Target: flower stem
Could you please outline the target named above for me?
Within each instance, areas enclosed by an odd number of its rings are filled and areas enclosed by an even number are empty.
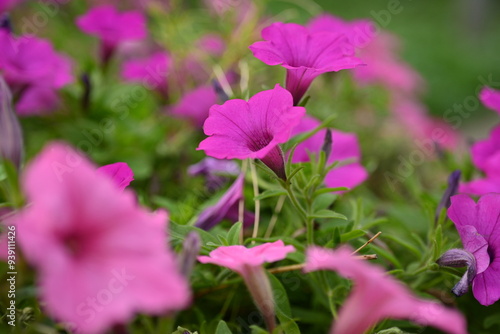
[[[255,217],[252,238],[256,238],[258,234],[260,218],[260,201],[259,199],[255,199]],[[250,162],[250,167],[252,178],[253,188],[254,192],[254,196],[257,197],[259,194],[259,190],[257,174],[255,164],[252,162]],[[254,244],[255,242],[256,241],[251,242]]]

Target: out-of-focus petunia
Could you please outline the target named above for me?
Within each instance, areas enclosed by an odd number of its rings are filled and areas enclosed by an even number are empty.
[[[482,90],[479,95],[481,102],[488,108],[497,112],[498,113],[500,113],[500,91],[491,88],[486,86]]]
[[[255,57],[269,65],[281,65],[287,69],[286,88],[292,93],[294,105],[298,104],[315,78],[322,73],[339,71],[345,69],[351,69],[363,64],[362,61],[353,55],[354,51],[349,45],[348,37],[344,34],[321,31],[317,32],[311,32],[305,27],[297,24],[277,22],[263,29],[262,36],[265,41],[257,42],[249,46]]]
[[[6,12],[7,12],[15,7],[15,6],[20,4],[23,0],[0,0],[0,14]]]
[[[327,161],[328,165],[339,161],[339,165],[326,174],[325,183],[328,187],[343,187],[354,188],[366,180],[368,176],[366,169],[360,164],[361,152],[356,134],[343,132],[336,130],[331,130],[332,140],[332,149]],[[298,145],[295,150],[292,162],[296,163],[309,161],[310,157],[308,153],[313,153],[318,154],[322,148],[325,136],[326,130],[322,130]],[[321,125],[319,121],[311,117],[306,116],[301,121],[293,130],[293,135],[297,135],[314,129]]]
[[[431,145],[439,145],[439,147],[452,150],[457,147],[460,140],[460,135],[450,124],[429,115],[425,106],[413,98],[399,96],[394,98],[391,103],[391,107],[399,123],[403,125],[407,132],[411,134],[415,140],[416,144],[423,147],[427,147],[424,153],[429,156],[433,156],[436,150]]]
[[[379,322],[387,318],[398,319],[406,319],[423,326],[432,326],[451,334],[467,334],[465,318],[457,311],[447,308],[436,302],[418,298],[399,282],[381,269],[351,255],[352,251],[348,246],[334,251],[315,247],[307,250],[306,272],[321,270],[329,270],[336,271],[341,275],[354,281],[354,286],[352,292],[339,311],[338,317],[332,325],[331,334],[363,334]]]
[[[167,80],[167,76],[169,69],[171,60],[169,55],[165,52],[161,51],[154,53],[150,56],[143,59],[136,59],[127,61],[123,64],[122,71],[122,76],[126,81],[139,83],[149,89],[158,91],[163,94],[166,94],[168,90]]]
[[[71,70],[71,63],[69,58],[59,54],[54,50],[50,42],[31,36],[25,36],[17,37],[4,30],[0,30],[0,70],[9,85],[16,100],[16,112],[23,115],[41,114],[53,111],[57,106],[59,99],[55,92],[73,81]]]
[[[241,174],[215,205],[207,208],[201,212],[195,224],[195,226],[205,230],[209,230],[225,219],[231,220],[233,222],[237,222],[239,213],[239,202],[243,197],[243,193],[244,179]],[[248,226],[254,222],[254,213],[244,210],[243,225]]]
[[[102,166],[97,169],[97,173],[98,172],[108,176],[113,180],[120,190],[124,190],[128,185],[129,187],[130,182],[134,180],[134,175],[132,169],[126,163],[122,162],[118,162],[111,164]]]
[[[310,32],[329,32],[345,34],[350,44],[356,49],[362,48],[369,44],[375,37],[376,33],[376,27],[370,20],[360,19],[362,20],[347,21],[343,19],[327,13],[323,13],[313,18],[307,25]]]
[[[125,12],[119,12],[114,5],[101,5],[91,9],[85,14],[77,18],[76,23],[80,30],[88,34],[98,37],[101,41],[101,55],[103,63],[106,64],[109,60],[118,46],[123,42],[140,40],[144,39],[147,35],[146,19],[142,12],[133,10]]]
[[[482,195],[493,192],[500,192],[500,126],[496,126],[492,131],[489,138],[484,140],[479,141],[474,144],[471,149],[472,160],[476,168],[483,172],[486,175],[482,178],[475,179],[469,182],[462,183],[460,186],[460,192],[476,195]]]
[[[205,51],[209,54],[216,57],[221,56],[224,52],[226,48],[226,45],[224,41],[219,35],[215,34],[206,34],[199,39],[197,43],[200,48],[200,49]]]
[[[420,75],[406,63],[400,59],[398,55],[400,47],[399,42],[396,36],[384,32],[379,34],[369,43],[364,47],[360,49],[358,55],[368,66],[358,67],[354,70],[354,76],[357,81],[362,84],[381,84],[391,91],[402,92],[406,94],[413,94],[422,90],[424,82]]]
[[[282,240],[271,243],[267,243],[250,248],[239,245],[229,246],[222,246],[210,252],[209,256],[199,256],[198,260],[203,263],[210,263],[225,267],[240,274],[244,280],[246,285],[249,290],[256,305],[264,316],[269,331],[272,332],[275,326],[275,317],[273,292],[268,278],[262,264],[283,260],[289,253],[296,251],[294,247],[289,245],[285,246]]]
[[[259,159],[281,178],[286,179],[283,154],[279,144],[284,143],[290,138],[292,130],[300,121],[306,111],[304,107],[294,107],[291,94],[285,89],[276,84],[274,89],[259,92],[246,101],[238,99],[229,100],[222,105],[215,105],[210,108],[210,114],[204,124],[204,132],[209,137],[202,141],[197,149],[205,151],[207,155],[220,159]]]
[[[17,228],[19,246],[27,260],[37,271],[39,296],[47,313],[78,333],[102,333],[115,324],[125,324],[138,312],[153,314],[164,314],[185,308],[191,302],[188,284],[179,272],[172,252],[168,249],[165,231],[168,218],[165,211],[153,213],[139,207],[133,193],[128,190],[121,191],[109,176],[96,172],[96,167],[67,145],[58,143],[48,145],[31,163],[22,178],[22,183],[29,205],[10,220]]]
[[[465,294],[468,290],[469,285],[472,284],[472,290],[475,298],[483,305],[491,305],[500,299],[500,287],[498,283],[500,279],[500,194],[488,194],[481,197],[477,203],[467,195],[459,194],[451,198],[451,205],[448,211],[449,218],[453,221],[462,241],[464,249],[452,249],[443,254],[436,262],[442,266],[459,267],[467,266],[468,270],[463,277],[452,290],[457,296]]]
[[[205,86],[201,86],[185,93],[175,105],[168,109],[172,115],[189,120],[194,126],[201,128],[209,115],[209,109],[219,101],[214,87],[207,85]]]
[[[209,191],[214,191],[218,189],[225,184],[228,176],[235,176],[239,174],[240,170],[239,165],[235,162],[231,160],[227,160],[217,159],[210,157],[206,157],[201,161],[193,165],[189,166],[188,170],[188,174],[192,176],[196,176],[200,175],[206,177],[206,186]]]

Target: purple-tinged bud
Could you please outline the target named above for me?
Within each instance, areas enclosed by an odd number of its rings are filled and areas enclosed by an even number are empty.
[[[327,129],[327,130],[325,134],[324,142],[322,148],[322,150],[325,154],[325,160],[328,160],[332,150],[332,133],[330,129]]]
[[[462,267],[467,266],[467,270],[459,282],[453,287],[452,291],[457,297],[461,296],[466,293],[467,293],[468,289],[477,273],[477,265],[476,260],[473,254],[465,250],[461,249],[451,249],[444,253],[444,254],[435,262],[441,266],[454,267]]]
[[[12,94],[5,80],[0,75],[0,153],[0,159],[5,159],[11,161],[19,170],[23,159],[23,139],[20,125],[12,106]]]
[[[461,175],[461,171],[460,170],[456,170],[451,173],[448,179],[448,186],[443,195],[437,208],[435,216],[436,218],[436,222],[439,217],[443,208],[449,208],[451,204],[451,197],[455,195],[457,193],[459,185]]]
[[[178,259],[180,272],[188,279],[191,274],[192,270],[197,260],[197,257],[201,248],[201,239],[197,232],[190,232],[186,237],[183,243],[183,249]]]
[[[2,13],[4,14],[0,14],[0,29],[3,30],[8,31],[6,32],[12,33],[13,29],[12,28],[12,22],[8,13]]]
[[[90,105],[91,94],[92,90],[92,86],[89,75],[87,73],[83,73],[80,78],[83,88],[82,100],[81,100],[83,111],[87,111]]]
[[[221,104],[229,100],[229,98],[225,91],[223,89],[219,82],[217,80],[213,80],[212,83],[213,87],[215,91],[219,101]]]
[[[285,181],[288,179],[286,175],[284,157],[282,149],[278,145],[271,149],[265,157],[260,160],[268,167],[281,179]]]

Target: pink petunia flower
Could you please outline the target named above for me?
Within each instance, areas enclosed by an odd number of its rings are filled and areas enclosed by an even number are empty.
[[[439,119],[430,116],[426,107],[416,100],[405,97],[399,96],[394,98],[391,107],[395,114],[396,118],[414,138],[417,145],[422,147],[426,147],[425,153],[432,156],[435,150],[434,145],[436,144],[443,148],[450,149],[456,148],[460,140],[460,135],[457,131],[453,129],[451,125]]]
[[[282,260],[290,253],[295,251],[294,247],[289,245],[285,246],[282,240],[271,243],[267,243],[250,248],[239,245],[231,246],[222,246],[210,252],[209,256],[199,256],[198,259],[201,263],[210,263],[225,267],[234,271],[241,275],[254,300],[255,303],[264,316],[269,331],[272,332],[275,326],[274,300],[272,291],[269,280],[263,268],[264,263],[274,262]]]
[[[368,176],[366,169],[359,163],[361,156],[361,152],[356,134],[343,132],[336,130],[332,130],[332,152],[327,161],[328,165],[338,161],[340,165],[329,171],[325,178],[325,184],[329,187],[343,187],[354,188],[366,180]],[[308,162],[310,159],[308,152],[318,154],[322,148],[324,141],[326,130],[322,130],[317,133],[300,144],[296,147],[292,161],[293,163]],[[294,128],[293,135],[296,135],[313,130],[320,125],[319,121],[311,117],[306,116],[301,121],[298,126]]]
[[[155,90],[161,93],[166,94],[168,90],[167,80],[167,76],[169,69],[171,60],[169,55],[165,52],[159,51],[146,58],[135,60],[130,60],[124,63],[122,69],[122,76],[126,81],[139,83],[143,85],[148,89]]]
[[[354,76],[357,81],[362,84],[380,84],[386,87],[391,91],[402,92],[406,94],[412,94],[422,90],[424,82],[420,75],[416,71],[398,57],[400,46],[397,37],[388,33],[381,33],[368,44],[364,48],[360,49],[358,56],[369,66],[357,67],[354,71]]]
[[[28,262],[37,269],[39,294],[48,313],[78,333],[102,333],[115,324],[123,324],[130,320],[136,312],[163,314],[185,308],[191,302],[188,284],[178,271],[176,262],[172,253],[167,247],[165,228],[167,220],[166,212],[151,213],[139,207],[133,193],[127,190],[121,191],[109,177],[96,172],[96,167],[65,144],[56,143],[48,146],[32,161],[22,178],[22,186],[30,204],[11,220],[17,226],[19,246]]]
[[[101,5],[91,9],[85,14],[77,18],[76,23],[79,28],[86,33],[98,37],[101,41],[101,55],[104,65],[108,62],[117,47],[123,42],[139,40],[146,38],[147,34],[146,19],[140,11],[135,11],[119,12],[114,5]]]
[[[116,162],[118,163],[109,164],[98,168],[96,171],[111,178],[120,190],[124,190],[128,185],[129,187],[130,182],[134,180],[134,175],[132,169],[126,163],[122,162]]]
[[[197,43],[200,48],[205,51],[209,54],[213,56],[220,57],[224,52],[226,48],[226,45],[224,41],[219,35],[215,34],[206,34],[199,39]]]
[[[484,140],[479,141],[474,144],[471,149],[472,160],[476,168],[485,173],[485,177],[460,184],[460,192],[476,195],[482,195],[493,192],[500,192],[500,126],[496,126],[492,131],[489,138]]]
[[[452,249],[443,254],[436,262],[442,266],[459,267],[469,267],[465,274],[452,290],[458,296],[465,294],[471,283],[474,296],[483,306],[491,305],[500,299],[500,288],[498,284],[500,277],[500,194],[488,194],[481,197],[477,203],[467,195],[460,194],[452,197],[448,215],[455,224],[465,249]]]
[[[298,124],[306,111],[304,107],[294,107],[291,94],[277,84],[274,89],[262,91],[250,98],[248,102],[238,99],[229,100],[222,105],[215,105],[210,108],[210,114],[204,124],[204,132],[209,137],[202,141],[197,149],[204,150],[207,155],[220,159],[259,159],[281,178],[286,179],[284,164],[283,153],[278,145],[287,141],[290,137],[292,129]]]
[[[177,117],[187,119],[195,126],[201,128],[209,115],[210,108],[218,102],[217,96],[214,87],[207,85],[205,86],[201,86],[185,93],[177,103],[169,109],[172,114]]]
[[[432,326],[452,334],[467,334],[465,318],[457,311],[449,309],[438,303],[417,298],[405,287],[378,267],[367,263],[363,260],[358,259],[351,255],[352,252],[348,246],[335,251],[314,247],[307,250],[306,272],[321,270],[332,270],[354,281],[354,288],[350,295],[343,305],[337,318],[334,322],[330,334],[363,334],[379,322],[387,318],[400,319],[407,319],[424,326]]]
[[[4,30],[0,30],[0,70],[11,88],[17,100],[16,109],[19,114],[25,115],[40,114],[50,112],[56,107],[59,99],[55,92],[73,81],[73,77],[71,71],[71,62],[67,57],[59,54],[54,50],[50,42],[45,40],[26,36],[17,37]]]
[[[498,113],[500,113],[500,91],[491,88],[486,86],[482,90],[479,95],[479,97],[482,103],[488,108],[497,112]]]
[[[231,186],[219,200],[216,205],[207,208],[201,212],[195,224],[195,226],[205,230],[208,230],[212,228],[223,220],[228,219],[234,222],[238,221],[239,215],[239,202],[243,197],[243,193],[244,179],[243,175],[240,175]],[[244,210],[243,225],[248,226],[254,222],[254,213]]]
[[[315,78],[322,73],[354,68],[363,63],[353,55],[354,50],[349,46],[348,37],[343,34],[322,31],[318,32],[311,32],[305,27],[297,24],[276,22],[262,30],[262,37],[266,40],[257,42],[249,46],[254,56],[268,65],[281,65],[287,69],[286,88],[292,93],[294,105],[298,104]]]
[[[375,38],[376,28],[371,21],[363,19],[362,20],[346,21],[340,18],[327,13],[323,13],[313,18],[307,25],[310,32],[329,32],[345,34],[350,44],[356,49],[362,48],[366,46]]]

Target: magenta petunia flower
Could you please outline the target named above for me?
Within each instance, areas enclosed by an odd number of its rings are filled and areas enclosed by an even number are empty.
[[[143,59],[133,60],[126,61],[123,65],[122,70],[122,76],[126,81],[139,83],[152,90],[156,90],[165,94],[167,93],[167,76],[169,69],[171,60],[169,55],[165,52],[160,52],[155,53],[148,57]]]
[[[313,18],[307,25],[310,32],[329,32],[345,34],[349,42],[355,49],[362,48],[369,44],[375,37],[376,33],[376,28],[372,22],[364,19],[351,21],[345,21],[345,20],[327,13],[323,13]]]
[[[363,63],[353,55],[354,50],[349,46],[348,37],[343,34],[322,31],[318,32],[311,32],[305,27],[297,24],[276,22],[262,30],[262,37],[266,40],[257,42],[249,46],[254,56],[268,65],[281,65],[287,69],[286,88],[293,94],[294,106],[298,104],[315,78],[322,73],[354,68]]]
[[[500,113],[500,91],[491,88],[486,86],[482,90],[479,95],[481,102],[488,108],[497,112],[498,113]]]
[[[209,137],[202,141],[197,149],[205,151],[207,155],[220,159],[259,159],[275,172],[278,177],[286,179],[284,164],[283,153],[278,145],[287,141],[290,137],[292,129],[298,124],[306,111],[304,107],[294,107],[291,94],[277,84],[274,89],[260,92],[250,98],[248,102],[238,99],[229,100],[222,105],[215,105],[210,108],[210,114],[204,124],[204,131]]]
[[[199,39],[197,43],[200,48],[201,49],[205,51],[209,54],[213,56],[220,57],[224,52],[226,48],[226,45],[223,39],[219,35],[215,34],[206,34]]]
[[[493,192],[500,192],[500,126],[496,126],[492,131],[489,138],[475,143],[471,149],[472,160],[476,168],[482,171],[486,177],[473,180],[460,185],[460,192],[476,195],[482,195]]]
[[[146,19],[140,11],[135,11],[119,12],[114,5],[101,5],[91,9],[85,14],[77,18],[76,23],[79,28],[86,33],[98,37],[101,41],[101,54],[104,64],[108,61],[117,47],[122,43],[128,41],[140,40],[144,39],[147,35]]]
[[[275,262],[285,259],[288,253],[294,252],[295,248],[289,245],[285,246],[282,240],[271,243],[267,243],[250,248],[239,245],[229,246],[222,246],[210,252],[209,256],[199,256],[198,259],[201,263],[210,263],[225,267],[236,272],[241,275],[244,280],[246,285],[250,292],[255,303],[264,317],[269,331],[272,332],[275,326],[275,317],[273,292],[269,280],[263,267],[263,263]]]
[[[134,180],[134,175],[132,169],[126,163],[122,162],[118,162],[111,164],[102,166],[97,169],[97,172],[101,173],[109,177],[113,180],[120,190],[124,190],[128,185],[129,187],[130,182]]]
[[[225,219],[231,220],[233,222],[237,222],[239,218],[239,202],[243,197],[243,193],[244,179],[243,175],[240,175],[233,184],[218,201],[215,205],[207,208],[201,212],[195,224],[195,226],[205,230],[209,230]],[[245,210],[244,213],[243,222],[244,226],[248,226],[254,223],[254,214]]]
[[[332,151],[327,161],[328,165],[339,161],[339,165],[330,171],[325,178],[325,184],[329,187],[343,187],[354,188],[366,180],[368,176],[366,169],[360,164],[361,156],[361,152],[356,134],[332,130]],[[322,148],[325,136],[327,130],[322,130],[298,145],[295,150],[292,162],[296,163],[303,162],[308,162],[310,159],[308,152],[318,154]],[[306,116],[301,121],[298,126],[294,128],[293,135],[296,135],[313,130],[320,125],[319,121],[311,117]]]
[[[169,109],[172,115],[189,120],[194,126],[201,128],[208,116],[210,108],[218,102],[216,91],[212,86],[207,85],[205,86],[201,86],[185,93],[177,104],[170,108]]]
[[[76,333],[102,333],[112,325],[127,323],[136,312],[163,314],[185,308],[191,302],[188,284],[178,271],[176,262],[172,253],[166,246],[167,242],[165,231],[167,220],[166,212],[151,213],[139,207],[133,193],[127,190],[121,191],[109,177],[97,172],[93,165],[68,146],[59,143],[49,145],[30,164],[21,180],[29,205],[11,220],[18,230],[18,244],[29,263],[37,269],[39,294],[47,312],[56,319],[63,322]]]
[[[443,254],[437,263],[444,266],[457,267],[467,266],[468,270],[463,277],[455,286],[452,291],[458,296],[465,294],[471,283],[474,296],[482,305],[491,305],[500,299],[500,287],[498,283],[500,279],[500,194],[488,194],[481,197],[477,203],[467,195],[461,194],[452,196],[448,216],[455,224],[465,249],[452,249]]]
[[[30,36],[26,36],[16,37],[4,30],[0,30],[0,70],[9,85],[16,100],[17,100],[16,109],[19,114],[26,115],[46,113],[54,110],[57,106],[59,100],[56,91],[60,89],[73,81],[73,77],[71,73],[71,61],[66,57],[57,53],[48,41]]]
[[[354,76],[357,81],[362,84],[380,84],[386,87],[391,91],[402,92],[406,94],[411,94],[422,90],[424,82],[420,75],[406,63],[400,59],[398,55],[400,47],[399,42],[396,36],[384,32],[378,35],[370,43],[360,50],[358,56],[369,66],[357,67],[354,71]]]
[[[370,264],[351,255],[352,252],[348,246],[334,251],[315,247],[307,249],[306,272],[321,270],[332,270],[337,272],[341,275],[354,281],[353,291],[341,308],[337,318],[334,322],[330,334],[363,334],[379,322],[387,318],[400,319],[407,319],[423,326],[432,326],[451,334],[467,334],[465,318],[458,311],[447,308],[436,302],[417,298],[403,285],[378,267]]]

